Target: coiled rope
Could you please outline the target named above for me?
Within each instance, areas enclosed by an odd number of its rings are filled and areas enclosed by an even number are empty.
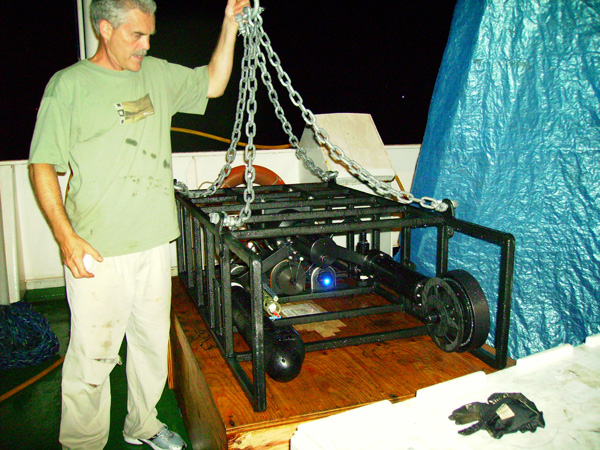
[[[0,369],[12,369],[25,367],[41,363],[55,355],[59,348],[59,343],[56,336],[49,326],[47,319],[35,311],[29,303],[21,301],[10,305],[0,305]]]

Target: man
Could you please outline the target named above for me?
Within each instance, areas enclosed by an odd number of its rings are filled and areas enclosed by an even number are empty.
[[[118,352],[125,334],[127,340],[128,413],[123,432],[126,443],[140,445],[145,442],[155,449],[178,449],[186,447],[183,440],[158,420],[155,407],[166,384],[171,287],[169,243],[178,236],[171,168],[170,128],[172,114],[179,112],[203,114],[209,99],[222,95],[230,77],[238,27],[235,17],[249,4],[248,0],[228,0],[220,37],[209,65],[192,70],[146,56],[155,27],[155,4],[153,0],[92,0],[90,10],[92,20],[100,45],[95,55],[55,74],[47,85],[40,107],[30,153],[30,176],[36,197],[58,243],[66,269],[65,277],[71,314],[71,337],[63,368],[60,441],[64,449],[102,449],[108,440],[110,405],[109,373],[120,361]],[[67,195],[63,206],[57,175],[70,169],[72,174]]]

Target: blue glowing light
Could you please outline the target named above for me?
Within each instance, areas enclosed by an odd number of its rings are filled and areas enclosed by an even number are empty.
[[[329,274],[321,274],[323,275],[319,276],[319,283],[324,287],[329,287],[332,283],[333,279],[332,278]]]

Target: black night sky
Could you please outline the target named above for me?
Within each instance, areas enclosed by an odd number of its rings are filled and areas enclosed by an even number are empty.
[[[430,100],[447,39],[455,1],[412,2],[352,1],[314,0],[287,2],[279,0],[261,0],[263,27],[294,88],[301,96],[305,106],[314,113],[355,112],[371,114],[385,144],[421,143],[424,134]],[[7,36],[3,40],[3,52],[11,51],[11,34],[16,47],[12,55],[12,68],[3,72],[4,88],[2,114],[3,160],[26,159],[38,105],[46,83],[53,73],[77,61],[78,51],[75,4],[68,1],[38,3],[25,15],[17,13],[11,15]],[[150,54],[190,67],[207,63],[214,47],[223,18],[225,1],[206,1],[158,0],[157,33],[153,38]],[[228,138],[233,127],[243,49],[240,37],[236,53],[236,65],[227,93],[221,98],[211,101],[205,116],[179,114],[174,117],[173,126],[189,128]],[[286,144],[287,140],[276,117],[263,85],[259,81],[256,143],[268,145]],[[222,150],[227,144],[185,134],[173,133],[174,151]],[[304,124],[300,111],[289,102],[287,92],[279,86],[275,72],[271,72],[283,107],[296,135],[301,136]]]

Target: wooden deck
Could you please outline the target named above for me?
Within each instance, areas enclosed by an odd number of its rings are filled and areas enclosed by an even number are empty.
[[[267,377],[267,411],[259,413],[255,412],[221,355],[209,331],[180,281],[174,277],[171,343],[171,357],[170,380],[176,392],[194,450],[207,449],[265,449],[276,450],[289,449],[289,442],[299,423],[330,415],[352,408],[383,400],[400,401],[413,397],[419,389],[481,370],[490,373],[492,369],[470,354],[444,353],[427,336],[307,353],[300,375],[289,383],[278,383]],[[336,337],[343,337],[360,327],[361,333],[380,331],[390,326],[410,327],[419,324],[414,318],[401,313],[392,313],[381,317],[361,318],[307,325],[300,332],[306,342],[332,333]],[[243,368],[250,373],[250,362]],[[329,311],[336,306],[325,304]]]

